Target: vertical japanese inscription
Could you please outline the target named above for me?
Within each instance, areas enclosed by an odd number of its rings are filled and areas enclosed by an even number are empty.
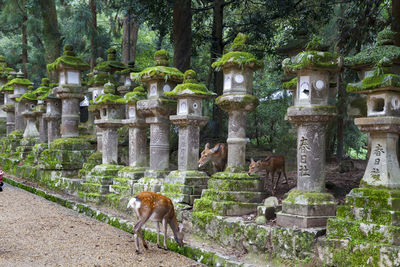
[[[371,176],[375,181],[380,180],[380,169],[381,155],[385,153],[383,148],[381,144],[377,144],[374,149],[373,152],[374,157],[375,155],[374,163],[374,167],[371,169],[370,174]]]
[[[308,139],[303,136],[302,136],[300,140],[299,146],[300,154],[299,174],[301,176],[305,176],[309,177],[310,175],[309,168],[308,170],[307,163],[307,156],[306,152],[311,150],[309,145],[308,143]]]

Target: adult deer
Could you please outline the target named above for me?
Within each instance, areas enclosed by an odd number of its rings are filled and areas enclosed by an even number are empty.
[[[252,158],[250,163],[249,168],[248,174],[250,175],[254,173],[257,173],[262,171],[266,171],[267,174],[264,180],[264,189],[268,189],[266,187],[266,179],[268,178],[269,174],[273,174],[271,176],[271,181],[273,185],[273,193],[276,188],[282,173],[282,171],[286,182],[282,182],[288,184],[288,182],[285,170],[285,161],[284,156],[280,155],[276,155],[274,156],[269,156],[267,157],[263,160],[256,161]],[[278,175],[277,179],[274,185],[274,177],[276,171]]]
[[[201,156],[198,162],[199,164],[199,168],[200,168],[206,164],[207,162],[211,160],[213,167],[213,169],[214,173],[222,171],[224,171],[227,160],[228,148],[226,144],[220,143],[216,144],[213,148],[210,148],[210,144],[208,142],[205,146],[205,149],[201,152]]]
[[[162,222],[164,229],[163,249],[167,249],[166,241],[167,235],[167,226],[170,226],[174,234],[174,238],[179,246],[183,246],[183,237],[184,235],[182,230],[183,226],[182,224],[178,224],[175,214],[173,203],[169,198],[159,194],[151,192],[143,192],[130,199],[127,208],[132,208],[135,212],[139,220],[132,231],[136,234],[136,253],[141,254],[139,242],[139,235],[140,235],[144,249],[149,249],[144,239],[141,228],[149,219],[153,221],[157,222],[157,246],[161,249],[159,236],[160,228],[159,223]]]

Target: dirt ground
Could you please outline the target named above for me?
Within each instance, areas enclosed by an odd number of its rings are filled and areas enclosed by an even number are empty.
[[[0,195],[0,266],[176,266],[201,266],[197,262],[175,253],[159,249],[153,244],[149,242],[149,249],[139,256],[135,252],[135,244],[133,235],[79,214],[73,211],[22,190],[6,185]]]

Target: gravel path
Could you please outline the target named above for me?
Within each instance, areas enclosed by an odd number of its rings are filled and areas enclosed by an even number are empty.
[[[10,186],[5,186],[4,191],[0,193],[0,266],[139,266],[143,267],[152,266],[201,266],[197,262],[175,253],[159,249],[153,244],[149,242],[149,249],[139,256],[135,252],[135,245],[133,235],[108,225],[86,217],[66,208],[24,191]]]

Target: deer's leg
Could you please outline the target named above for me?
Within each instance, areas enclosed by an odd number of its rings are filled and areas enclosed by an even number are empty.
[[[157,221],[157,247],[160,248],[161,248],[160,243],[159,232],[160,234],[160,224],[159,226],[160,222]]]
[[[145,223],[150,217],[151,214],[149,213],[150,214],[145,214],[134,227],[133,230],[133,231],[136,235],[136,253],[141,254],[139,244],[139,235],[141,236],[142,242],[146,249],[147,249],[147,245],[144,241],[144,240],[141,229],[142,227]]]
[[[274,191],[276,189],[281,176],[281,172],[279,172],[278,175],[277,179],[274,186]]]
[[[140,235],[142,242],[143,245],[146,250],[148,249],[148,246],[144,238],[143,232],[141,229],[140,234]]]
[[[166,242],[167,236],[167,229],[168,231],[167,227],[168,225],[166,219],[163,219],[162,224],[163,222],[164,232],[164,241],[163,239],[164,243],[164,249],[167,250],[167,246]]]
[[[285,169],[285,168],[283,168],[283,173],[285,180],[285,182],[288,186],[289,184],[286,174]]]

